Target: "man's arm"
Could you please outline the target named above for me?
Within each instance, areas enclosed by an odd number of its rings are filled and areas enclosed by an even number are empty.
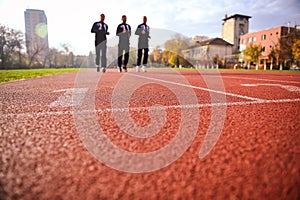
[[[141,30],[142,32],[141,25],[138,25],[138,26],[135,32],[135,35],[141,35]]]
[[[106,23],[106,35],[107,35],[111,34],[108,32],[108,25]]]
[[[150,33],[150,27],[148,25],[147,31],[147,35],[149,39],[151,38]]]
[[[116,31],[116,34],[118,37],[121,32],[122,32],[121,27],[119,24]]]
[[[95,33],[98,32],[98,27],[97,22],[95,22],[92,27],[91,32],[91,33]]]
[[[132,26],[128,25],[129,27],[129,31],[128,29],[129,34],[128,32],[130,38],[131,34],[131,27]]]

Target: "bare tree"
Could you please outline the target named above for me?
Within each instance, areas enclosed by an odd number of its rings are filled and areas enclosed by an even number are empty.
[[[47,46],[45,45],[36,43],[35,47],[33,48],[29,51],[28,52],[29,67],[32,67],[33,64],[38,65],[43,65],[41,61],[40,62],[41,57],[44,61],[47,54],[45,53],[47,49]]]
[[[11,29],[2,25],[0,25],[0,68],[2,69],[6,68],[10,68],[15,64],[19,62],[21,62],[21,51],[23,47],[24,36],[22,32],[17,30]],[[17,55],[18,55],[17,58],[13,56]]]
[[[47,57],[49,64],[50,67],[57,66],[57,60],[56,55],[58,51],[58,50],[54,48],[50,48],[49,51],[48,57]]]
[[[81,67],[85,67],[83,65],[86,59],[86,56],[75,56],[74,61],[74,66],[80,68]]]

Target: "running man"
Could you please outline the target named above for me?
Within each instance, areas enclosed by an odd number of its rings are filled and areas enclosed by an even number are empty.
[[[138,26],[135,33],[137,35],[139,35],[138,45],[138,49],[137,62],[136,71],[139,72],[142,59],[142,55],[143,57],[143,62],[142,69],[145,73],[146,71],[147,63],[148,59],[149,45],[149,38],[151,38],[149,35],[150,31],[150,27],[146,24],[147,22],[147,18],[145,15],[143,18],[143,23],[139,25]]]
[[[119,72],[122,72],[122,67],[123,53],[125,50],[124,59],[123,68],[126,73],[127,71],[127,66],[129,58],[129,48],[130,42],[129,42],[131,34],[131,27],[130,25],[126,23],[127,19],[126,15],[123,15],[122,18],[122,23],[118,25],[117,29],[116,34],[119,38],[118,51],[118,66]]]
[[[104,24],[105,16],[106,15],[102,14],[100,16],[100,21],[93,24],[91,31],[93,33],[95,33],[95,41],[96,55],[96,59],[95,61],[97,66],[97,70],[99,73],[100,57],[100,52],[101,54],[101,68],[102,72],[105,72],[106,70],[106,66],[107,62],[106,57],[107,44],[107,40],[106,35],[109,35],[108,28],[108,26],[105,22]]]

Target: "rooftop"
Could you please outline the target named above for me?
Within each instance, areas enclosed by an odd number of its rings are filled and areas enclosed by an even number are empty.
[[[199,42],[195,42],[197,43],[193,45],[187,48],[187,49],[191,49],[197,47],[209,45],[225,45],[223,46],[228,45],[233,46],[232,44],[220,38],[213,38],[203,41]]]
[[[247,18],[248,19],[253,17],[245,15],[240,14],[236,14],[229,16],[228,17],[226,13],[225,16],[223,20],[224,21],[228,20],[232,18],[240,17]]]

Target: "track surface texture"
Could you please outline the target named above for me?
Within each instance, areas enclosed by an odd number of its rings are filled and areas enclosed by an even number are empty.
[[[234,199],[300,199],[300,72],[272,72],[171,70],[149,69],[147,73],[130,71],[126,73],[119,73],[114,69],[108,69],[106,73],[98,73],[94,70],[83,70],[77,73],[69,73],[18,81],[0,84],[0,199]]]

